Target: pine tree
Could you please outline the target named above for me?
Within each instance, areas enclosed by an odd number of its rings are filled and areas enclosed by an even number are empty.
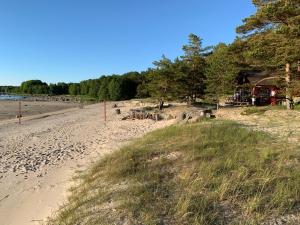
[[[206,92],[214,98],[219,102],[219,99],[222,95],[227,94],[233,90],[235,86],[235,80],[237,75],[239,71],[239,67],[236,65],[233,54],[230,51],[229,47],[225,44],[222,43],[214,47],[213,53],[206,58],[207,65],[205,70],[206,80]]]
[[[110,100],[116,101],[121,100],[122,96],[122,82],[121,78],[117,77],[115,77],[111,79],[108,85],[108,91],[110,98]]]
[[[176,59],[174,63],[169,59],[163,56],[161,60],[153,62],[156,67],[155,69],[149,70],[149,78],[150,82],[147,88],[151,96],[157,98],[160,102],[160,108],[162,108],[164,100],[180,99],[184,98],[186,94],[184,90],[182,81],[184,76],[185,76],[179,68],[180,60]]]
[[[204,53],[205,55],[207,49],[203,49],[202,46],[202,39],[196,35],[194,34],[190,34],[189,37],[189,44],[183,46],[184,55],[181,57],[185,63],[188,69],[186,72],[187,78],[186,76],[186,80],[188,89],[187,97],[188,96],[190,102],[195,102],[196,98],[204,94],[204,81],[205,77],[204,74],[205,66],[205,62]]]
[[[101,82],[101,83],[98,95],[99,95],[99,100],[103,101],[106,100],[110,100],[109,91],[108,92],[109,78],[107,77],[102,77]]]
[[[248,18],[244,19],[244,24],[237,28],[237,32],[242,35],[239,41],[240,44],[244,45],[245,53],[245,57],[255,66],[271,69],[278,72],[285,73],[287,108],[291,108],[290,100],[292,99],[292,93],[291,89],[293,76],[297,75],[297,65],[300,59],[300,0],[252,0],[257,9],[256,13]]]

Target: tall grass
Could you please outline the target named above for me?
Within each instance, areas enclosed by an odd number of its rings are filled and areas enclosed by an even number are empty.
[[[49,224],[69,225],[80,224],[203,224],[260,224],[272,218],[299,210],[300,196],[300,167],[297,146],[282,145],[280,142],[264,133],[251,131],[236,124],[216,121],[212,122],[205,121],[200,123],[182,126],[174,126],[154,132],[126,147],[101,160],[89,170],[76,178],[78,185],[71,189],[71,195],[68,201],[53,218],[49,220]]]

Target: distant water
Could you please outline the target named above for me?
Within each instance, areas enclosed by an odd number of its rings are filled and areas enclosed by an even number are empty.
[[[25,98],[24,96],[12,95],[0,95],[0,100],[21,100]]]

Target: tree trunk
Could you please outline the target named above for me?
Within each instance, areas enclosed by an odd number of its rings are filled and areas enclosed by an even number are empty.
[[[163,108],[164,102],[161,98],[159,101],[159,110],[162,110]]]
[[[220,104],[220,100],[218,96],[217,98],[216,109],[219,110]]]
[[[291,111],[292,107],[291,103],[292,99],[290,88],[289,85],[290,87],[291,77],[290,69],[290,65],[288,62],[286,65],[285,71],[286,69],[286,78],[285,76],[286,84],[286,106],[289,111],[290,109]]]

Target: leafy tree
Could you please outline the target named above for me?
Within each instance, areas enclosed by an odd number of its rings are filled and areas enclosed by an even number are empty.
[[[53,95],[64,95],[69,93],[69,88],[68,84],[61,82],[60,82],[56,84],[50,84],[49,87],[49,93]]]
[[[80,94],[83,95],[88,95],[89,91],[88,81],[86,79],[85,81],[81,81],[80,84]]]
[[[31,80],[23,82],[22,83],[20,87],[20,91],[23,93],[28,94],[48,94],[49,92],[49,88],[47,84],[48,83],[43,82],[39,80]]]
[[[79,95],[80,93],[80,85],[76,83],[73,83],[69,84],[69,94],[72,95]]]
[[[16,86],[0,86],[0,93],[18,93],[20,92],[20,88]]]
[[[70,93],[68,92],[69,88],[68,84],[67,84],[63,82],[59,82],[58,84],[57,82],[58,91],[58,95],[64,95]]]
[[[50,83],[49,88],[49,94],[54,95],[56,95],[57,91],[57,85],[55,84]]]

